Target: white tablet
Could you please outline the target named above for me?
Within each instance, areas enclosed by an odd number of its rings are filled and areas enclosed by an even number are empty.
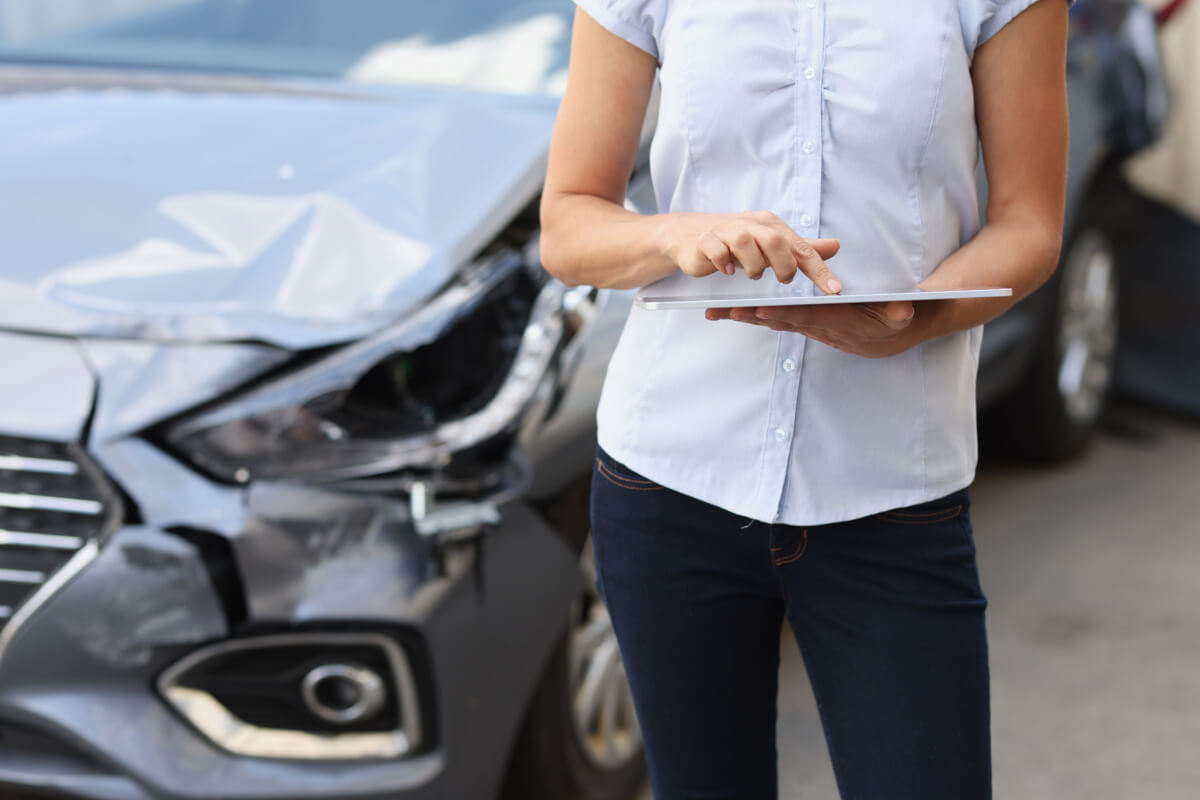
[[[940,291],[915,290],[863,292],[853,285],[841,294],[827,296],[815,288],[803,274],[797,274],[793,284],[780,285],[772,272],[766,272],[760,280],[752,280],[739,270],[735,275],[714,274],[700,278],[694,278],[679,272],[638,289],[635,301],[641,307],[652,310],[835,304],[970,298],[1009,297],[1013,290],[1006,288],[983,288]]]
[[[650,310],[707,308],[817,305],[935,300],[940,299],[994,298],[1012,296],[1011,288],[987,288],[981,289],[946,290],[932,291],[919,290],[896,292],[862,293],[844,293],[836,295],[785,296],[748,293],[743,295],[705,295],[687,297],[639,294],[634,298],[637,305]]]

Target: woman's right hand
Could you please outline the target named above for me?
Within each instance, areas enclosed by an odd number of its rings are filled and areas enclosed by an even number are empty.
[[[841,283],[825,262],[839,251],[840,243],[833,239],[808,239],[799,235],[774,213],[765,210],[732,214],[678,213],[667,214],[660,232],[659,247],[684,272],[693,277],[703,277],[717,272],[732,275],[739,265],[751,279],[759,279],[767,269],[772,269],[780,283],[790,283],[798,271],[810,278],[817,287],[829,294],[838,294],[842,289]]]

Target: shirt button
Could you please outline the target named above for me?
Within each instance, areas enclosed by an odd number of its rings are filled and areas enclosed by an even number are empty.
[[[797,284],[791,287],[791,294],[795,296],[801,296],[806,294],[806,291],[803,285]]]
[[[782,428],[777,428],[774,433],[774,437],[776,441],[781,443],[787,440],[788,436],[787,431]]]
[[[796,368],[796,362],[790,358],[786,358],[782,363],[782,368],[784,371],[789,373],[794,371]]]
[[[814,142],[810,140],[805,140],[802,145],[802,149],[805,154],[811,154],[815,151],[816,147]]]
[[[817,0],[807,0],[807,4],[806,2],[807,7],[811,9],[815,8],[817,4]]]
[[[804,214],[800,219],[800,223],[803,227],[808,228],[812,227],[814,223],[814,218],[808,214]]]
[[[811,66],[806,68],[803,72],[804,77],[809,80],[812,80],[816,74],[816,70]]]

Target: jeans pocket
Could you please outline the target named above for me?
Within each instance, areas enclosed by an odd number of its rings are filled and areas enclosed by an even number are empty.
[[[940,499],[878,513],[875,518],[888,523],[904,525],[929,525],[946,522],[960,518],[967,512],[971,501],[965,489]]]
[[[623,489],[634,491],[662,491],[664,487],[648,479],[617,461],[598,446],[597,451],[595,469],[597,474],[613,485]]]

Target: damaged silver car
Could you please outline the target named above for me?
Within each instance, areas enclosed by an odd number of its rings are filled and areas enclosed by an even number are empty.
[[[221,0],[0,0],[0,359],[0,794],[105,798],[382,798],[614,800],[631,796],[644,779],[640,736],[614,638],[589,570],[587,506],[596,394],[632,294],[562,286],[539,267],[536,210],[552,123],[565,77],[571,1]],[[632,183],[630,207],[653,201],[642,173]]]

